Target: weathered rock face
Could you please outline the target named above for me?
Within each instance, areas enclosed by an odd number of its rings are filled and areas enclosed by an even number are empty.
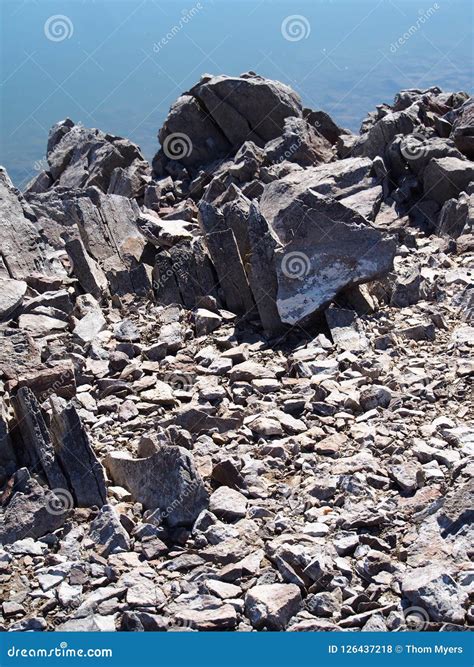
[[[459,110],[458,116],[454,122],[451,136],[458,150],[471,160],[474,160],[474,100],[471,98],[465,102]]]
[[[298,96],[288,87],[276,81],[267,80],[250,72],[239,77],[206,76],[186,94],[180,97],[173,106],[159,134],[159,138],[162,148],[155,158],[154,163],[155,170],[161,175],[162,166],[171,158],[177,160],[186,167],[194,168],[233,154],[247,141],[253,141],[256,145],[261,146],[282,134],[285,119],[290,116],[302,117],[302,106]]]

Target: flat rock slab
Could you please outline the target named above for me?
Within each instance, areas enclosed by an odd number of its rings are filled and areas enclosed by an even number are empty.
[[[120,452],[113,452],[106,457],[104,464],[114,483],[129,490],[135,500],[142,503],[146,509],[159,510],[160,520],[171,526],[189,525],[193,523],[201,511],[207,507],[208,497],[201,478],[197,471],[191,454],[182,447],[172,446],[164,446],[153,456],[142,459],[132,459]]]
[[[243,494],[229,487],[221,486],[211,495],[209,506],[210,511],[220,518],[232,521],[245,517],[247,509],[247,500]]]

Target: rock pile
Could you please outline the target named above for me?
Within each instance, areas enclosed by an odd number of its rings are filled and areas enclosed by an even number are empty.
[[[249,72],[239,77],[207,76],[175,102],[159,134],[161,148],[150,166],[133,143],[65,120],[52,127],[47,148],[48,167],[20,194],[2,169],[0,178],[0,630],[350,630],[463,629],[472,624],[473,455],[472,408],[473,346],[474,101],[465,93],[405,90],[367,116],[357,136],[339,127],[325,112],[306,109],[291,88]]]

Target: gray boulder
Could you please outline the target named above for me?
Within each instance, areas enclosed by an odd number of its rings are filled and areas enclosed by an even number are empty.
[[[27,285],[24,281],[0,278],[0,320],[8,318],[21,304],[26,293]]]
[[[38,538],[55,531],[63,525],[71,508],[68,496],[63,493],[46,490],[33,479],[28,479],[14,486],[18,488],[0,518],[0,544],[10,544],[26,537]]]
[[[441,204],[452,198],[457,198],[461,191],[466,191],[470,182],[474,180],[474,164],[468,160],[464,160],[454,157],[434,158],[426,168],[423,175],[423,189],[425,198],[433,200]]]
[[[290,116],[302,117],[302,104],[297,94],[284,84],[264,78],[250,72],[237,77],[204,75],[198,84],[174,103],[166,120],[159,133],[159,140],[162,147],[154,160],[153,166],[158,175],[162,175],[166,164],[175,159],[186,167],[193,168],[211,163],[218,159],[235,154],[245,141],[252,141],[260,147],[283,133],[285,119]]]
[[[201,478],[197,471],[191,454],[185,448],[170,445],[162,447],[153,456],[143,459],[133,459],[121,452],[113,452],[106,457],[104,464],[113,482],[129,490],[135,500],[142,503],[146,509],[159,510],[159,519],[171,526],[191,525],[202,510],[206,508],[208,503],[208,496]]]

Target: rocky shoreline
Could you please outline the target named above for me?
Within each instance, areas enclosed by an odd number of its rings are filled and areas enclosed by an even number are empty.
[[[474,624],[472,567],[474,439],[472,423],[474,264],[474,100],[462,92],[406,90],[368,114],[358,136],[338,126],[326,113],[304,108],[295,91],[251,72],[235,77],[206,75],[176,101],[158,135],[161,148],[150,165],[133,142],[65,120],[52,127],[47,144],[47,167],[20,193],[1,169],[0,182],[0,630],[130,631],[269,630],[308,631],[465,630]]]

